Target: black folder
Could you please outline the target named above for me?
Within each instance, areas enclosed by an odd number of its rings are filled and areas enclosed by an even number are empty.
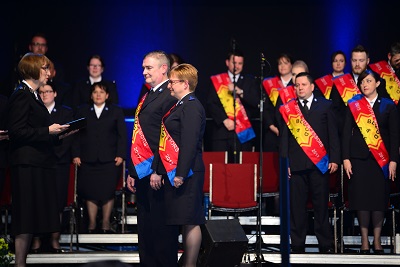
[[[63,125],[70,125],[67,129],[62,132],[58,134],[58,136],[62,136],[72,131],[84,128],[87,124],[86,118],[80,118],[66,123]]]

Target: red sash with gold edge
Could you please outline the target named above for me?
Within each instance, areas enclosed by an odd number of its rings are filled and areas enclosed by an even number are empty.
[[[333,84],[332,78],[333,78],[332,74],[328,74],[315,80],[315,82],[318,87],[321,91],[327,100],[328,99],[330,98],[330,95]]]
[[[322,173],[326,173],[328,169],[329,157],[324,146],[322,142],[318,136],[309,124],[305,119],[302,113],[296,100],[291,100],[287,104],[280,106],[279,110],[287,125],[292,134],[298,143],[305,153],[309,158],[317,167]]]
[[[135,114],[134,127],[132,137],[131,154],[131,158],[139,179],[140,179],[151,174],[153,171],[151,167],[154,157],[154,155],[145,137],[141,128],[138,115],[141,109],[145,99],[149,93],[146,93],[142,98],[136,110]]]
[[[373,110],[371,106],[363,95],[359,94],[354,97],[348,101],[348,105],[351,111],[356,123],[362,134],[366,143],[372,154],[382,169],[384,173],[385,177],[388,177],[389,155],[381,137],[378,124]]]
[[[386,83],[386,89],[389,95],[396,105],[399,101],[400,97],[400,81],[394,72],[394,71],[390,65],[385,61],[379,61],[381,62],[374,63],[369,65],[371,69],[379,74],[381,78],[385,79]]]
[[[289,102],[290,100],[295,99],[297,98],[294,87],[293,85],[289,85],[291,86],[283,87],[279,88],[279,95],[281,99],[283,104],[285,104]]]
[[[164,124],[164,120],[170,113],[172,109],[176,107],[176,105],[174,105],[163,117],[161,124],[161,131],[159,145],[159,152],[161,160],[167,172],[167,175],[172,186],[174,185],[174,179],[176,175],[176,171],[179,153],[179,147],[170,135],[166,129]],[[191,176],[193,173],[191,169],[187,177]]]
[[[278,91],[281,86],[280,86],[278,82],[280,81],[279,77],[275,76],[276,77],[265,78],[263,81],[263,86],[274,107],[276,106],[276,103],[279,96],[279,92]]]
[[[354,96],[361,93],[354,80],[351,75],[352,74],[346,73],[348,74],[343,74],[343,75],[332,78],[334,84],[335,84],[338,91],[342,99],[346,106],[349,99],[350,99]]]
[[[247,115],[245,110],[239,98],[236,98],[236,109],[234,112],[233,103],[234,99],[228,88],[228,84],[231,83],[228,73],[224,73],[212,76],[211,75],[211,79],[218,96],[229,119],[234,119],[234,114],[236,114],[236,127],[235,131],[238,137],[238,140],[242,143],[246,142],[254,138],[255,134]]]

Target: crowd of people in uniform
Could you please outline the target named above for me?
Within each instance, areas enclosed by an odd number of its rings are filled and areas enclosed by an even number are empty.
[[[92,55],[87,62],[88,78],[78,82],[73,89],[58,76],[60,66],[46,57],[47,41],[44,35],[36,34],[29,45],[29,52],[23,56],[18,64],[20,82],[10,97],[1,97],[0,153],[0,185],[3,186],[8,168],[12,182],[12,234],[15,240],[16,266],[25,266],[27,253],[38,253],[44,250],[43,239],[49,240],[48,252],[63,253],[59,243],[62,212],[66,205],[70,166],[71,162],[78,166],[78,195],[84,200],[88,216],[87,233],[114,233],[111,224],[115,190],[125,160],[129,171],[127,186],[137,197],[139,247],[140,261],[147,266],[173,266],[177,263],[178,235],[182,231],[185,266],[195,266],[201,243],[200,225],[204,224],[203,203],[204,164],[202,160],[203,142],[207,138],[207,151],[228,151],[228,163],[238,163],[238,151],[265,151],[278,153],[287,163],[290,194],[290,216],[291,248],[293,253],[304,253],[308,227],[307,202],[310,197],[314,208],[314,230],[321,253],[333,253],[333,241],[328,212],[329,177],[342,168],[348,181],[350,209],[356,211],[360,226],[361,242],[360,253],[369,254],[371,245],[374,253],[382,254],[381,233],[391,184],[396,177],[399,154],[399,126],[398,103],[400,96],[400,43],[394,43],[383,61],[370,62],[368,50],[361,45],[354,46],[350,57],[351,73],[344,72],[347,61],[345,53],[339,50],[331,55],[332,72],[322,77],[314,77],[303,60],[295,60],[286,52],[277,57],[278,74],[262,81],[264,92],[260,95],[259,84],[254,76],[243,73],[245,56],[241,50],[229,51],[225,59],[227,71],[211,76],[205,106],[197,99],[195,91],[198,79],[197,68],[160,50],[150,52],[143,57],[143,75],[145,80],[137,103],[131,147],[126,146],[128,138],[123,109],[118,105],[118,91],[115,81],[102,79],[105,64],[100,55]],[[69,127],[65,124],[79,118],[86,118],[86,126],[78,131],[63,132]],[[371,221],[374,240],[370,245],[368,238]],[[98,221],[98,209],[103,217]],[[206,125],[206,116],[212,119]]]

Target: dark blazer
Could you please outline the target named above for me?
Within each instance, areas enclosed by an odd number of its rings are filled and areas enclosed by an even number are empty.
[[[55,147],[55,153],[59,164],[71,163],[72,162],[71,151],[73,136],[69,136],[65,138],[64,137],[62,144],[58,146]],[[61,105],[56,103],[56,104],[50,114],[53,123],[64,124],[73,120],[73,112],[71,108],[67,106]]]
[[[255,78],[250,75],[237,74],[239,75],[236,86],[243,90],[243,98],[239,98],[246,112],[248,117],[251,122],[252,126],[257,128],[257,123],[252,119],[259,118],[260,114],[258,106],[260,102],[260,91],[259,86],[257,86]],[[213,129],[212,134],[212,139],[230,139],[234,131],[228,131],[224,125],[223,121],[228,118],[220,100],[212,83],[207,98],[207,113],[213,120],[212,125]],[[259,132],[255,130],[256,136]]]
[[[93,105],[85,105],[80,107],[77,111],[76,118],[86,117],[87,122],[87,126],[79,131],[74,139],[72,150],[72,157],[80,157],[83,162],[113,162],[116,156],[126,159],[127,147],[126,149],[127,139],[127,133],[125,120],[122,108],[116,105],[106,103],[106,104],[99,118],[97,118]]]
[[[89,79],[85,79],[87,80],[82,80],[77,82],[74,87],[73,89],[72,98],[72,108],[73,108],[75,112],[76,110],[79,106],[83,104],[87,104],[91,103],[90,99],[91,91],[90,92],[91,83]],[[109,95],[108,102],[111,103],[118,104],[119,102],[117,89],[115,81],[110,81],[102,80],[106,85],[109,91]]]
[[[329,162],[340,164],[340,142],[338,137],[337,126],[334,113],[333,113],[331,101],[326,99],[323,97],[314,97],[308,114],[302,114],[321,140],[329,156]],[[282,157],[289,158],[289,166],[292,171],[300,171],[311,170],[316,168],[315,164],[308,157],[297,142],[287,127],[285,122],[282,122],[281,133],[282,131],[280,150]],[[299,105],[302,106],[301,102]]]
[[[391,99],[378,97],[373,106],[373,110],[379,127],[379,131],[383,140],[383,142],[389,154],[390,161],[398,162],[399,156],[399,134],[398,113],[394,103]],[[342,151],[343,159],[357,158],[362,159],[367,159],[370,155],[369,149],[358,127],[355,122],[352,114],[349,108],[347,108],[345,121],[343,130],[342,145]]]
[[[49,134],[48,126],[52,125],[49,113],[38,95],[38,100],[25,83],[21,83],[15,90],[8,100],[7,113],[7,127],[9,131],[10,142],[9,157],[11,165],[25,164],[40,167],[50,167],[55,166],[56,160],[53,145],[60,143],[57,136]]]
[[[183,98],[164,121],[164,123],[168,132],[179,147],[179,154],[176,173],[176,176],[186,177],[190,169],[195,172],[205,172],[204,165],[202,158],[202,141],[205,129],[206,120],[205,111],[199,100],[195,97],[194,93],[190,93]],[[155,158],[155,165],[159,166],[162,163],[159,154]],[[158,166],[156,170],[161,171]]]
[[[153,93],[149,94],[145,100],[143,105],[138,115],[141,127],[148,143],[154,155],[158,154],[158,149],[160,137],[160,127],[162,118],[177,101],[177,99],[171,96],[169,89],[167,88],[168,84],[168,81],[166,81]],[[137,174],[132,162],[130,159],[128,167],[130,176],[137,178]],[[166,174],[165,169],[158,174]],[[153,171],[156,169],[156,165],[152,166]]]
[[[6,96],[0,95],[0,130],[6,130],[6,110],[7,102],[8,98]],[[0,143],[0,168],[5,168],[7,165],[7,159],[6,152],[8,148],[8,145],[9,141],[7,140],[1,140]]]

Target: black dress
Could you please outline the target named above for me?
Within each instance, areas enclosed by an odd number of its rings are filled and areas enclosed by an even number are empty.
[[[26,234],[35,234],[55,232],[60,231],[60,223],[57,202],[56,180],[54,178],[56,174],[56,157],[54,151],[54,145],[59,144],[58,138],[49,134],[48,126],[51,124],[50,114],[39,97],[36,97],[26,84],[22,83],[17,88],[10,97],[7,106],[7,129],[9,130],[10,144],[9,154],[11,174],[12,200],[12,227],[11,232],[13,235]]]

